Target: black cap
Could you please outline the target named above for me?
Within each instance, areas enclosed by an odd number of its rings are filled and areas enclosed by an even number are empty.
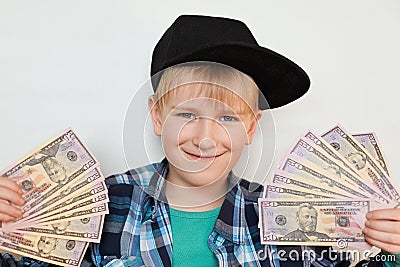
[[[301,67],[285,57],[269,49],[259,46],[257,42],[249,29],[243,22],[228,18],[193,15],[180,15],[163,35],[155,47],[152,56],[151,70],[152,82],[154,90],[157,86],[163,70],[171,66],[186,62],[205,61],[216,62],[230,66],[250,76],[255,81],[264,97],[259,96],[259,108],[263,110],[280,107],[297,99],[308,91],[310,84],[309,77]]]

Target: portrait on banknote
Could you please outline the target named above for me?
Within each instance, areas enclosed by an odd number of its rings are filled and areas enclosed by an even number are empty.
[[[366,165],[366,156],[364,153],[357,151],[356,152],[352,152],[347,155],[346,156],[347,160],[358,170],[359,170],[363,169]]]
[[[66,171],[65,167],[55,158],[51,157],[45,159],[42,163],[43,166],[45,171],[48,175],[51,180],[56,183],[65,183],[68,177]]]
[[[56,234],[62,234],[66,232],[66,231],[69,227],[71,223],[70,221],[66,220],[64,221],[59,221],[61,222],[51,224],[52,228],[54,229]]]
[[[58,240],[55,238],[45,236],[41,236],[37,244],[37,248],[39,253],[41,257],[47,257],[55,250],[58,243]]]
[[[283,236],[283,239],[289,240],[302,241],[316,241],[320,239],[328,239],[330,238],[327,234],[318,232],[316,230],[318,219],[318,213],[316,209],[309,203],[305,203],[300,205],[296,213],[296,220],[299,228]]]

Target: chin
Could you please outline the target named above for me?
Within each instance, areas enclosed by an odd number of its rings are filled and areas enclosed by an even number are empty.
[[[212,177],[218,177],[221,175],[214,175],[212,176],[209,174],[200,173],[197,175],[189,175],[188,179],[191,176],[192,179],[191,179],[186,182],[192,186],[199,187],[204,186],[211,185],[218,180],[217,178],[211,179],[209,178]],[[209,179],[204,179],[206,177]]]

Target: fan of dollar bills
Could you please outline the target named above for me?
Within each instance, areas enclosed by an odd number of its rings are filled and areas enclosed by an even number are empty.
[[[369,248],[363,237],[362,230],[364,226],[366,213],[372,209],[398,207],[400,200],[399,194],[391,182],[390,173],[375,133],[355,134],[350,134],[341,125],[337,125],[321,136],[309,131],[297,141],[280,163],[265,186],[264,197],[259,199],[260,228],[262,244],[289,245],[336,246],[342,249],[348,246],[363,248]]]
[[[5,251],[62,266],[80,266],[89,242],[100,242],[101,233],[104,219],[104,215],[108,213],[108,195],[103,176],[100,171],[98,162],[71,129],[68,129],[61,134],[51,139],[16,163],[4,170],[0,174],[13,180],[19,184],[23,191],[23,197],[27,202],[22,208],[24,213],[20,219],[10,223],[0,223],[0,250]]]

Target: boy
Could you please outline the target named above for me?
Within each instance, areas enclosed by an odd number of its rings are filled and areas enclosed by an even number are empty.
[[[329,259],[326,247],[315,247],[317,254],[325,256],[314,261],[287,258],[290,251],[300,251],[307,248],[280,246],[261,246],[259,237],[257,199],[262,196],[262,187],[237,177],[232,171],[240,156],[244,146],[251,143],[262,110],[282,106],[302,96],[309,89],[309,78],[302,69],[284,57],[258,45],[247,26],[237,20],[200,16],[180,16],[164,34],[154,50],[152,62],[152,81],[155,94],[149,98],[149,107],[155,134],[161,137],[166,158],[161,162],[128,171],[124,174],[111,176],[107,180],[110,198],[110,214],[106,216],[101,244],[92,244],[86,258],[97,266],[302,266],[326,266],[336,264],[344,266],[349,262]],[[368,213],[365,235],[368,242],[390,252],[400,252],[400,227],[400,212],[396,208]],[[7,181],[8,190],[3,198],[19,203],[20,189]],[[0,206],[4,221],[20,216],[17,211],[8,212]],[[278,250],[288,251],[287,255],[276,255]],[[382,262],[376,261],[369,265],[383,266]]]

